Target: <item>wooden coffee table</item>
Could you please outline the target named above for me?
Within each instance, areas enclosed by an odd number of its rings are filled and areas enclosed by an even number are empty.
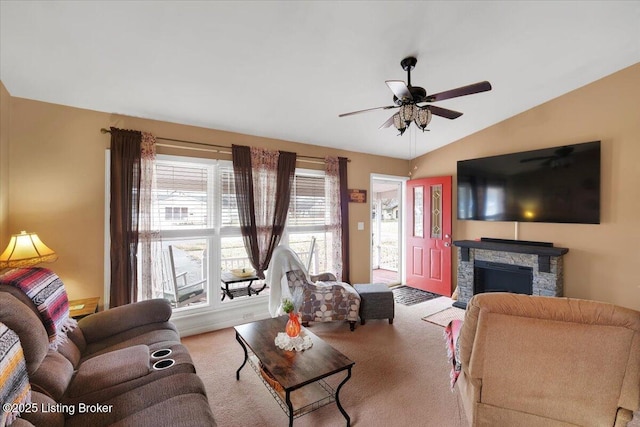
[[[278,333],[284,331],[287,320],[285,316],[235,326],[236,338],[244,350],[245,356],[244,361],[236,373],[236,379],[240,380],[240,372],[248,361],[258,374],[281,407],[289,416],[289,426],[293,426],[293,419],[299,417],[334,401],[347,422],[350,427],[350,417],[339,402],[339,393],[343,385],[349,380],[354,362],[305,328],[303,330],[313,341],[313,347],[300,352],[282,350],[276,346],[274,340]],[[346,370],[347,374],[335,391],[323,379]],[[276,382],[275,387],[271,383]]]

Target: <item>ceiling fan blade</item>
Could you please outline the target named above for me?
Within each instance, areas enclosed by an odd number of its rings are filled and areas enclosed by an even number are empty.
[[[491,90],[492,88],[491,84],[487,81],[481,82],[469,85],[446,91],[435,94],[429,95],[426,100],[428,102],[442,101],[443,100],[477,93]]]
[[[339,114],[338,118],[339,117],[343,117],[357,114],[381,109],[387,109],[398,108],[398,106],[385,106],[381,107],[377,107],[363,110],[355,111],[347,113]]]
[[[397,98],[402,101],[409,101],[413,100],[413,96],[411,94],[408,87],[404,81],[389,80],[385,82]]]
[[[431,110],[432,114],[443,117],[449,119],[455,119],[463,115],[463,113],[452,110],[439,107],[433,105],[429,105],[428,108]]]
[[[394,122],[394,118],[395,114],[394,114],[377,129],[379,129],[386,128],[392,126]]]

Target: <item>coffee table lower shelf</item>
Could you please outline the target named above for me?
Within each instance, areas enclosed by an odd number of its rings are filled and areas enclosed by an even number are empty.
[[[299,352],[286,352],[277,348],[274,343],[275,337],[286,327],[287,315],[235,326],[236,339],[244,351],[244,360],[236,372],[236,380],[240,380],[240,372],[248,362],[289,418],[289,427],[293,427],[294,419],[334,402],[346,421],[346,426],[350,427],[350,417],[340,403],[340,390],[351,377],[352,368],[355,363],[311,332],[305,329],[305,333],[313,342],[313,346],[309,349]],[[335,390],[324,380],[342,372],[346,374]],[[336,381],[340,378],[334,377]],[[264,370],[259,369],[264,366]]]
[[[297,418],[314,411],[328,404],[335,402],[335,391],[325,380],[318,380],[299,389],[295,390],[290,393],[290,398],[293,408],[293,418]],[[289,410],[286,403],[286,399],[284,390],[278,390],[264,378],[257,357],[253,354],[249,352],[248,362],[284,412],[289,415]]]

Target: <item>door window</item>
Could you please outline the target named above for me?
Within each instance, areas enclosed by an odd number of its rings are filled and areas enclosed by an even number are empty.
[[[424,187],[419,186],[414,188],[414,198],[413,196],[414,203],[413,210],[414,214],[413,235],[416,237],[424,237],[424,215],[423,211],[424,201]]]

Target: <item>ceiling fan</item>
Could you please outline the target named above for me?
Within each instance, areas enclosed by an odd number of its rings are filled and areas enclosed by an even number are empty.
[[[463,113],[429,104],[430,103],[491,90],[493,86],[487,81],[481,82],[434,94],[428,95],[424,88],[411,85],[411,71],[415,66],[418,60],[414,57],[407,57],[401,61],[401,66],[407,73],[407,83],[397,80],[389,80],[385,82],[394,94],[393,101],[395,105],[384,106],[340,114],[339,117],[343,117],[381,109],[392,109],[399,108],[399,111],[382,124],[379,129],[393,126],[400,131],[401,136],[412,122],[424,131],[431,120],[432,114],[449,119],[459,118]]]
[[[553,154],[548,156],[541,156],[525,158],[520,160],[520,163],[523,163],[535,161],[542,161],[541,166],[545,167],[550,166],[554,168],[565,166],[567,166],[572,163],[572,159],[570,157],[574,151],[574,147],[567,146],[563,146],[553,151]]]

